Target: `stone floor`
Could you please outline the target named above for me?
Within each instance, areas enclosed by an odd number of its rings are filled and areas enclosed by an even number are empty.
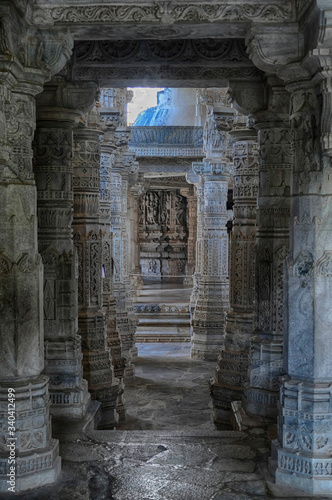
[[[216,364],[214,362],[195,360],[190,359],[190,343],[146,343],[138,345],[138,359],[135,363],[135,379],[126,383],[126,403],[127,413],[126,420],[117,428],[123,430],[179,430],[188,429],[214,431],[214,426],[212,420],[212,404],[209,392],[209,378],[213,376]]]
[[[2,499],[18,498],[26,500],[209,500],[240,500],[287,499],[291,500],[315,498],[328,499],[332,496],[308,496],[299,492],[275,486],[267,474],[265,465],[269,454],[269,438],[262,429],[254,429],[250,432],[217,431],[213,428],[209,406],[208,381],[215,364],[189,359],[189,344],[140,344],[136,369],[137,377],[126,390],[128,418],[121,430],[111,431],[86,430],[78,433],[77,427],[68,425],[58,428],[63,465],[61,475],[56,484],[19,495],[2,495]]]

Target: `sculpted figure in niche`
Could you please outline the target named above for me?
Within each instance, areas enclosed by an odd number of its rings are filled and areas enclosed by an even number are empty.
[[[176,217],[176,221],[177,225],[184,226],[185,226],[186,220],[186,213],[184,199],[181,195],[176,195],[175,202]]]
[[[148,272],[151,274],[156,274],[157,270],[157,265],[156,261],[152,260],[154,261],[150,261],[148,267]]]
[[[156,193],[150,192],[147,196],[147,223],[150,224],[157,224],[158,206],[158,197]]]
[[[140,199],[139,212],[139,223],[140,225],[144,225],[145,221],[145,207],[146,205],[145,200],[145,196],[142,196],[141,201]]]

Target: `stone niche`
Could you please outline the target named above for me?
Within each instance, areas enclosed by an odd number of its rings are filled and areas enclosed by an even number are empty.
[[[186,275],[187,257],[188,225],[188,205],[187,198],[180,194],[180,189],[161,189],[157,190],[149,190],[146,194],[141,197],[140,210],[139,230],[140,242],[140,262],[143,279],[145,283],[152,282],[178,282],[182,283]]]

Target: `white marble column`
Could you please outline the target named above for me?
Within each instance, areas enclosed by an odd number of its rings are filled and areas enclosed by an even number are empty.
[[[132,378],[134,375],[134,366],[131,360],[136,357],[135,335],[137,323],[134,311],[129,272],[129,240],[127,222],[127,206],[128,178],[131,172],[137,171],[137,164],[134,154],[127,151],[127,147],[130,136],[130,129],[127,127],[118,127],[115,131],[115,142],[118,148],[111,176],[111,220],[113,235],[114,287],[114,291],[117,303],[117,326],[121,339],[122,355],[126,359],[125,378]]]
[[[73,224],[73,237],[78,256],[78,297],[79,315],[78,319],[79,333],[82,339],[84,377],[88,380],[90,395],[101,402],[102,418],[99,428],[114,428],[118,420],[116,411],[118,390],[118,382],[115,378],[109,350],[107,346],[106,335],[106,320],[103,307],[102,267],[103,263],[102,232],[99,224],[100,212],[100,139],[101,131],[96,110],[88,114],[86,124],[74,130],[73,167],[74,211]]]
[[[120,421],[125,420],[124,381],[125,359],[122,355],[121,348],[121,341],[116,320],[116,300],[113,287],[113,280],[114,268],[113,263],[111,214],[112,186],[112,169],[115,159],[116,149],[114,132],[121,119],[121,113],[115,102],[116,93],[116,89],[102,89],[100,97],[100,101],[101,107],[98,109],[100,117],[101,126],[104,133],[101,140],[100,196],[100,218],[99,222],[102,233],[102,280],[103,292],[102,290],[103,311],[105,315],[106,325],[106,338],[107,346],[110,351],[115,378],[118,380],[117,399],[117,411]]]
[[[36,125],[35,96],[41,92],[44,82],[63,67],[70,55],[72,39],[60,32],[61,41],[50,32],[46,40],[41,32],[31,32],[28,39],[12,3],[1,4],[0,85],[0,250],[0,338],[1,352],[0,375],[0,495],[28,490],[37,484],[41,486],[54,482],[59,474],[61,465],[58,440],[52,439],[48,379],[43,373],[44,365],[43,271],[42,259],[38,252],[37,229],[37,193],[32,166],[32,142]],[[39,43],[43,50],[44,59],[36,57],[36,47]],[[21,57],[22,53],[29,56],[29,67],[25,67]],[[52,64],[47,63],[49,55],[54,49]]]
[[[239,115],[234,118],[234,125],[230,134],[233,140],[234,212],[234,222],[230,247],[231,256],[230,261],[230,310],[227,314],[225,341],[218,360],[215,376],[211,384],[211,393],[213,401],[213,410],[214,422],[217,427],[230,426],[231,403],[242,398],[243,390],[247,383],[247,373],[249,360],[250,340],[252,334],[254,321],[255,253],[256,221],[256,208],[258,189],[258,166],[257,133],[252,127],[248,128],[245,117]]]
[[[194,287],[191,302],[197,297],[191,323],[193,336],[192,343],[191,356],[195,358],[217,360],[219,352],[223,344],[225,329],[225,315],[229,307],[229,250],[227,228],[228,214],[227,210],[228,186],[230,176],[229,133],[233,116],[233,111],[227,103],[227,97],[225,89],[212,89],[203,93],[201,98],[207,107],[208,113],[204,128],[204,150],[206,154],[206,160],[202,163],[194,163],[193,168],[195,173],[201,176],[201,193],[198,193],[198,200],[202,196],[201,214],[198,208],[198,217],[196,271]]]
[[[34,170],[37,187],[38,243],[44,266],[44,317],[45,339],[45,368],[44,373],[50,377],[51,412],[53,416],[69,418],[84,418],[90,399],[87,381],[83,379],[81,337],[77,334],[78,324],[77,280],[77,256],[73,243],[71,226],[73,214],[72,166],[73,128],[85,112],[94,105],[98,86],[92,83],[84,86],[66,82],[60,77],[54,77],[52,81],[46,84],[42,93],[37,96],[37,127],[34,144]]]
[[[323,495],[332,492],[332,460],[331,456],[332,428],[332,349],[331,341],[332,319],[331,307],[332,287],[332,217],[331,114],[331,73],[332,63],[331,48],[322,46],[322,50],[318,49],[303,67],[297,65],[285,67],[280,73],[287,83],[286,88],[291,94],[290,120],[294,137],[294,165],[292,179],[290,214],[290,251],[286,262],[285,301],[285,348],[284,365],[286,373],[280,391],[278,438],[273,444],[272,456],[269,469],[275,470],[276,483],[299,488],[307,492]],[[318,76],[316,72],[317,58],[321,68],[325,64],[325,68]]]
[[[257,212],[256,279],[256,307],[254,335],[251,341],[251,357],[249,371],[249,382],[244,394],[243,407],[248,414],[274,420],[278,412],[277,404],[279,389],[279,377],[284,373],[283,362],[284,327],[284,264],[289,250],[289,221],[291,178],[293,163],[293,135],[289,122],[289,94],[277,79],[270,78],[270,103],[268,111],[259,113],[255,126],[258,132],[260,159],[259,173],[260,177]]]
[[[196,304],[192,320],[192,330],[193,334],[191,354],[193,358],[216,360],[220,349],[223,344],[225,329],[225,315],[229,305],[228,260],[228,240],[226,224],[228,219],[226,206],[228,191],[229,170],[227,165],[209,162],[193,164],[194,173],[202,176],[203,192],[202,237],[198,244],[201,261],[200,274]]]

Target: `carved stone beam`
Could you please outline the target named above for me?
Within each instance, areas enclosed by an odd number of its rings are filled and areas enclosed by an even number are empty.
[[[274,73],[283,66],[301,61],[309,50],[315,47],[317,42],[317,32],[320,12],[314,2],[306,1],[302,6],[300,1],[296,7],[298,10],[296,23],[286,23],[276,29],[272,24],[268,26],[260,23],[252,24],[246,38],[247,52],[250,58],[256,67],[267,73]]]

